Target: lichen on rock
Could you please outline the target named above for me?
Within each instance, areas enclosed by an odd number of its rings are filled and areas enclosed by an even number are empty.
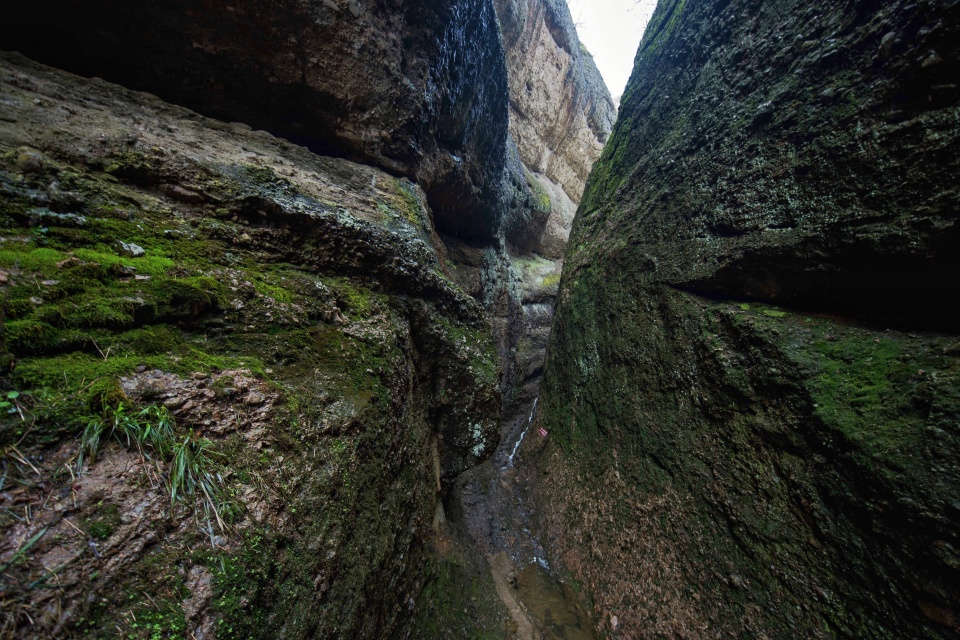
[[[540,447],[539,510],[556,555],[591,595],[599,627],[616,635],[804,637],[952,637],[957,631],[956,501],[960,491],[956,391],[956,195],[951,177],[957,169],[957,86],[946,82],[942,64],[957,58],[957,7],[932,2],[854,3],[821,8],[790,0],[693,2],[663,0],[644,35],[614,131],[590,177],[568,246],[540,406],[540,423],[551,435]]]

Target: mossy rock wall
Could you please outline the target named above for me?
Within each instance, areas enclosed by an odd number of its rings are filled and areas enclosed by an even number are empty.
[[[79,6],[65,0],[45,0],[26,7],[0,25],[4,50],[15,50],[43,63],[86,76],[104,78],[228,122],[242,122],[308,146],[315,151],[375,165],[418,182],[427,193],[440,229],[489,242],[498,234],[507,203],[501,188],[507,143],[508,97],[504,51],[492,0],[427,1],[414,4],[334,0],[285,1],[268,8],[253,0],[227,4],[181,1],[135,7],[103,0]]]
[[[437,606],[436,578],[461,569],[434,551],[449,479],[490,455],[498,441],[500,414],[499,365],[491,331],[480,306],[445,276],[432,241],[436,236],[426,197],[417,185],[363,165],[318,156],[261,132],[219,122],[101,81],[84,80],[13,56],[0,58],[0,285],[2,289],[3,409],[0,431],[4,483],[0,495],[0,559],[5,571],[4,628],[23,638],[72,637],[387,638]],[[166,406],[175,421],[175,438],[209,439],[208,468],[222,492],[217,517],[204,510],[202,495],[172,502],[164,483],[171,465],[154,451],[105,434],[96,461],[76,468],[80,436],[89,420],[114,416],[121,407]]]
[[[829,7],[785,0],[684,2],[661,1],[641,44],[612,137],[589,180],[568,247],[538,417],[550,438],[538,442],[540,517],[560,560],[591,596],[598,625],[613,636],[778,637],[951,637],[958,632],[960,497],[957,319],[957,195],[952,177],[959,164],[957,86],[945,78],[957,57],[958,6],[934,2],[851,2]]]

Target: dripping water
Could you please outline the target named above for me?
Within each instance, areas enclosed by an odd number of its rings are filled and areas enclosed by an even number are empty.
[[[513,459],[532,423],[536,410],[538,399],[536,396],[528,420],[527,424],[514,446],[512,451],[508,457],[507,462],[503,468],[504,470],[513,466]]]

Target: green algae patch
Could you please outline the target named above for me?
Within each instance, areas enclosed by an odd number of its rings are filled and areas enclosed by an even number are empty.
[[[456,550],[445,554],[433,553],[427,556],[426,573],[424,587],[417,598],[415,615],[410,627],[413,637],[439,640],[443,638],[469,638],[479,640],[503,640],[511,636],[508,632],[508,616],[496,594],[496,589],[488,567],[471,559]]]
[[[766,338],[780,345],[785,355],[798,366],[804,387],[809,393],[814,415],[829,429],[822,445],[850,451],[860,464],[891,472],[902,472],[914,466],[913,457],[930,444],[931,428],[938,429],[940,413],[960,413],[960,406],[950,400],[949,388],[960,373],[951,352],[950,339],[936,334],[913,334],[891,330],[877,330],[852,324],[848,318],[811,314],[753,303],[737,305],[744,313],[738,318],[764,331]]]

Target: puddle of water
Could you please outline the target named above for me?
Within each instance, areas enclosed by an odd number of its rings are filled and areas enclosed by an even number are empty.
[[[591,622],[577,600],[576,595],[569,586],[559,582],[538,563],[534,562],[530,564],[520,572],[517,582],[520,598],[529,611],[543,627],[548,640],[595,640]]]

